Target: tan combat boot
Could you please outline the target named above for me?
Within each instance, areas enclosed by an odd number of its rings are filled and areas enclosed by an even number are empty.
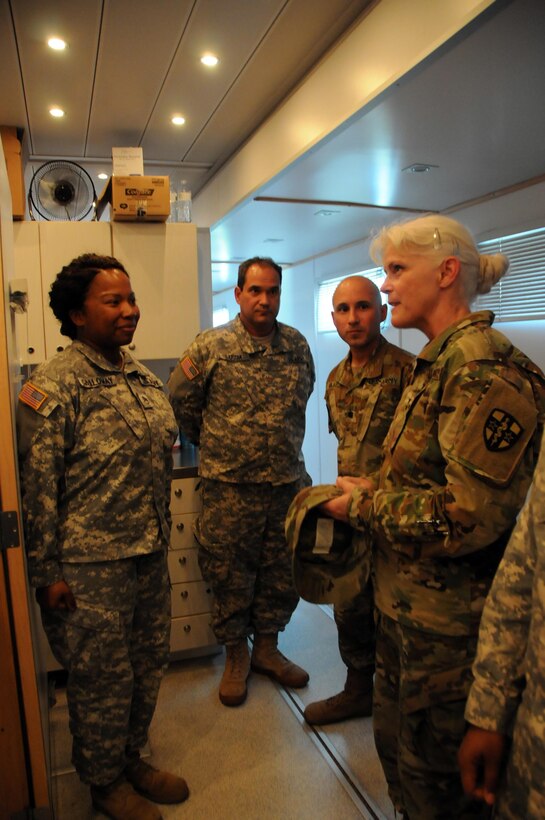
[[[131,784],[122,777],[105,787],[91,786],[91,800],[94,808],[113,820],[163,820],[158,808],[135,792]]]
[[[189,790],[186,781],[181,777],[165,771],[160,771],[141,759],[139,754],[129,756],[124,773],[126,778],[136,792],[157,803],[168,804],[182,803],[189,795]]]
[[[356,670],[348,668],[344,690],[326,699],[311,703],[304,709],[304,718],[308,724],[327,724],[355,717],[366,717],[372,715],[373,673],[369,669],[361,670]]]
[[[251,668],[255,671],[267,675],[282,685],[295,688],[303,688],[308,682],[309,676],[306,671],[285,657],[277,648],[278,633],[268,634],[262,634],[256,633],[254,637],[254,643],[251,660]]]
[[[232,645],[226,645],[226,656],[225,667],[219,689],[219,696],[220,700],[224,705],[231,706],[236,706],[242,704],[245,700],[247,696],[247,680],[250,670],[250,660],[246,638],[245,638]]]

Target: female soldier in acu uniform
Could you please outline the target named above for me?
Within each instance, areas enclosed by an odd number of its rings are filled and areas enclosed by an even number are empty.
[[[374,544],[375,601],[378,609],[377,666],[373,712],[376,743],[395,807],[409,820],[455,820],[483,816],[483,806],[464,798],[455,756],[464,732],[464,705],[472,679],[471,672],[483,603],[530,484],[537,457],[545,402],[545,379],[541,371],[492,326],[493,314],[486,311],[471,313],[470,304],[477,293],[486,293],[508,268],[505,256],[481,256],[467,230],[453,219],[432,215],[385,228],[373,242],[372,253],[383,265],[387,275],[382,290],[388,294],[393,326],[423,330],[429,340],[417,358],[414,375],[404,391],[385,442],[384,459],[376,487],[369,481],[338,479],[346,494],[323,505],[330,514],[372,533]]]
[[[131,342],[140,314],[127,272],[116,259],[87,254],[72,261],[58,275],[50,291],[50,304],[72,344],[35,371],[19,395],[18,421],[25,530],[29,572],[41,608],[43,624],[55,657],[68,671],[67,694],[73,743],[73,762],[82,781],[90,785],[94,807],[114,818],[161,818],[158,809],[140,794],[160,803],[180,802],[189,795],[184,779],[154,769],[139,758],[155,708],[162,673],[169,656],[170,598],[166,559],[170,523],[169,504],[172,444],[178,429],[160,381],[121,347]]]

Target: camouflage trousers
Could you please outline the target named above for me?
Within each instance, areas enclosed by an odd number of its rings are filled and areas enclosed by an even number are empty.
[[[440,636],[407,627],[380,613],[378,617],[376,667],[373,709],[373,726],[377,751],[388,783],[390,797],[397,811],[410,820],[465,820],[489,817],[489,811],[482,803],[468,800],[463,793],[457,762],[457,752],[465,732],[464,708],[471,680],[471,668],[476,646],[476,636]]]
[[[208,479],[202,479],[202,511],[196,522],[195,533],[199,546],[199,563],[203,577],[213,590],[212,625],[218,641],[229,645],[255,632],[275,633],[285,628],[298,602],[298,597],[292,579],[291,559],[284,533],[284,522],[290,502],[302,486],[300,482],[274,486],[269,483],[254,484],[225,482]]]
[[[375,666],[375,623],[373,589],[371,580],[369,578],[364,589],[352,600],[342,605],[334,606],[334,616],[338,631],[339,648],[342,660],[348,668],[359,671],[368,670],[372,676]]]
[[[82,781],[88,784],[103,786],[115,780],[125,767],[127,753],[140,749],[147,740],[148,730],[155,708],[161,679],[168,660],[170,624],[170,593],[165,550],[122,560],[96,563],[63,563],[63,576],[77,600],[76,611],[42,610],[42,621],[54,656],[68,672],[67,693],[70,729],[73,741],[72,760]]]

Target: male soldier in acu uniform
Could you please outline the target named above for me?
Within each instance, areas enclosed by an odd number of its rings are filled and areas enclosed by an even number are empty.
[[[340,283],[334,293],[332,317],[339,335],[349,346],[349,353],[332,371],[327,380],[325,397],[328,409],[330,431],[338,438],[338,475],[343,476],[364,476],[372,478],[379,470],[383,442],[408,377],[412,369],[413,356],[385,340],[380,333],[380,324],[386,318],[387,306],[382,304],[380,292],[374,283],[362,276],[349,276]],[[323,724],[358,716],[371,715],[373,680],[375,661],[375,637],[372,584],[370,578],[360,593],[352,601],[334,607],[341,656],[348,670],[344,690],[329,698],[309,704],[303,714],[309,724]]]
[[[200,471],[202,479],[202,512],[196,523],[201,571],[214,592],[213,627],[217,639],[226,645],[226,664],[219,691],[221,702],[233,707],[245,701],[250,662],[246,637],[255,635],[250,667],[290,687],[305,687],[309,674],[284,657],[277,649],[278,634],[288,623],[298,601],[291,577],[291,562],[284,534],[285,515],[293,496],[309,482],[301,451],[305,428],[305,409],[315,380],[314,367],[308,344],[300,332],[275,320],[280,307],[281,267],[270,259],[255,257],[240,265],[235,297],[241,313],[227,325],[200,333],[181,358],[169,381],[171,399],[180,428],[191,441],[200,447]]]

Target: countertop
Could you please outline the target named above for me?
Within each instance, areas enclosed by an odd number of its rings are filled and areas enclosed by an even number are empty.
[[[192,445],[188,444],[180,447],[173,448],[173,472],[172,479],[178,479],[198,476],[198,449]]]

